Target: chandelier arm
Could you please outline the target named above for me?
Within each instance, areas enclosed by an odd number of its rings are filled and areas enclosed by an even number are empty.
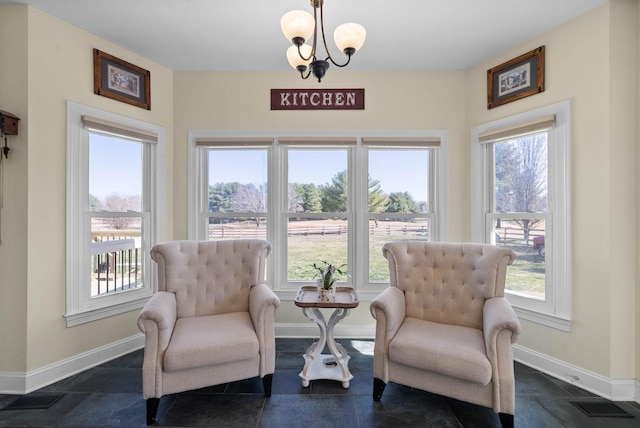
[[[304,60],[305,61],[315,60],[315,56],[314,51],[313,49],[309,56],[310,57],[305,57],[301,51],[301,46],[303,45],[297,45],[298,55],[299,53],[300,58]]]
[[[341,68],[346,66],[350,63],[351,55],[348,55],[348,59],[347,60],[344,64],[339,64],[334,61],[333,59],[330,55],[326,58],[329,60],[336,66]]]
[[[316,57],[317,38],[317,9],[314,5],[313,12],[314,10],[314,25],[313,40],[311,54],[311,58],[312,56],[315,61]],[[322,2],[320,6],[322,9]],[[322,11],[321,13],[321,20],[322,18]]]
[[[346,63],[342,64],[337,63],[332,57],[326,41],[324,26],[323,11],[323,3],[321,3],[320,6],[321,31],[325,50],[327,54],[327,58],[324,61],[328,60],[334,65],[341,68],[347,66],[349,63],[351,58],[351,54],[348,54],[348,58]],[[317,27],[317,20],[316,22],[316,29]],[[315,35],[314,37],[314,44],[315,42]],[[314,54],[315,52],[315,45],[314,47]],[[315,8],[314,13],[315,15]]]

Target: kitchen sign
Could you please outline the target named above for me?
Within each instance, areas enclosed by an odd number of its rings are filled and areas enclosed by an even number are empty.
[[[271,89],[271,110],[364,110],[364,89]]]

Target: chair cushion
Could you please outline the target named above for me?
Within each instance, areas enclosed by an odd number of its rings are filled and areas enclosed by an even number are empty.
[[[259,343],[250,316],[248,312],[235,312],[226,314],[183,318],[178,319],[168,347],[164,357],[164,370],[168,372],[192,368],[208,366],[241,360],[255,358],[259,353]]]
[[[408,317],[404,321],[398,332],[390,342],[389,353],[389,359],[394,362],[409,366],[434,372],[453,377],[486,385],[490,382],[492,371],[490,363],[486,355],[483,333],[479,330],[472,328],[431,322]]]

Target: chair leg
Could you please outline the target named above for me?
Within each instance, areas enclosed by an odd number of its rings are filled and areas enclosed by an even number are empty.
[[[382,395],[386,385],[381,379],[375,378],[374,377],[373,392],[373,400],[376,401],[380,401]]]
[[[147,425],[153,425],[156,421],[156,417],[157,411],[159,406],[160,398],[150,398],[146,400]]]
[[[266,397],[270,397],[272,393],[272,386],[273,374],[267,374],[262,378],[265,395]]]
[[[514,415],[505,413],[499,413],[500,423],[501,421],[501,426],[504,428],[513,428],[514,426]]]

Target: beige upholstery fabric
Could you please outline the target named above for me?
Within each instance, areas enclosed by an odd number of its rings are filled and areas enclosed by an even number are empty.
[[[249,291],[252,286],[264,281],[264,270],[265,260],[271,249],[270,245],[266,247],[266,241],[252,240],[233,240],[229,241],[172,241],[151,248],[151,257],[158,265],[158,291],[166,291],[174,293],[177,298],[177,314],[178,318],[233,312],[248,311]]]
[[[389,349],[389,358],[397,363],[421,369],[440,373],[448,376],[452,376],[486,385],[491,381],[491,367],[486,355],[483,335],[480,330],[469,328],[420,320],[413,318],[405,318],[404,323],[390,344]],[[423,333],[429,331],[428,335]]]
[[[370,305],[371,312],[376,321],[376,339],[374,353],[374,377],[386,383],[395,382],[491,408],[500,413],[514,414],[515,394],[512,349],[511,345],[520,332],[520,324],[511,306],[504,297],[504,286],[507,266],[513,262],[515,256],[511,250],[489,245],[469,243],[432,243],[421,241],[399,241],[385,244],[382,254],[388,259],[390,274],[390,287],[383,291]]]
[[[280,301],[265,283],[265,261],[272,247],[267,241],[255,239],[220,241],[175,241],[158,244],[151,249],[151,256],[157,265],[159,291],[147,303],[138,317],[138,327],[146,335],[143,365],[143,398],[158,398],[164,395],[257,376],[263,377],[275,371],[275,348],[274,317]]]
[[[185,369],[208,366],[253,358],[258,355],[259,351],[257,336],[248,312],[234,312],[227,314],[182,318],[177,320],[172,339],[165,354],[164,363],[164,371],[175,371]],[[234,329],[220,328],[226,325],[234,326]]]

